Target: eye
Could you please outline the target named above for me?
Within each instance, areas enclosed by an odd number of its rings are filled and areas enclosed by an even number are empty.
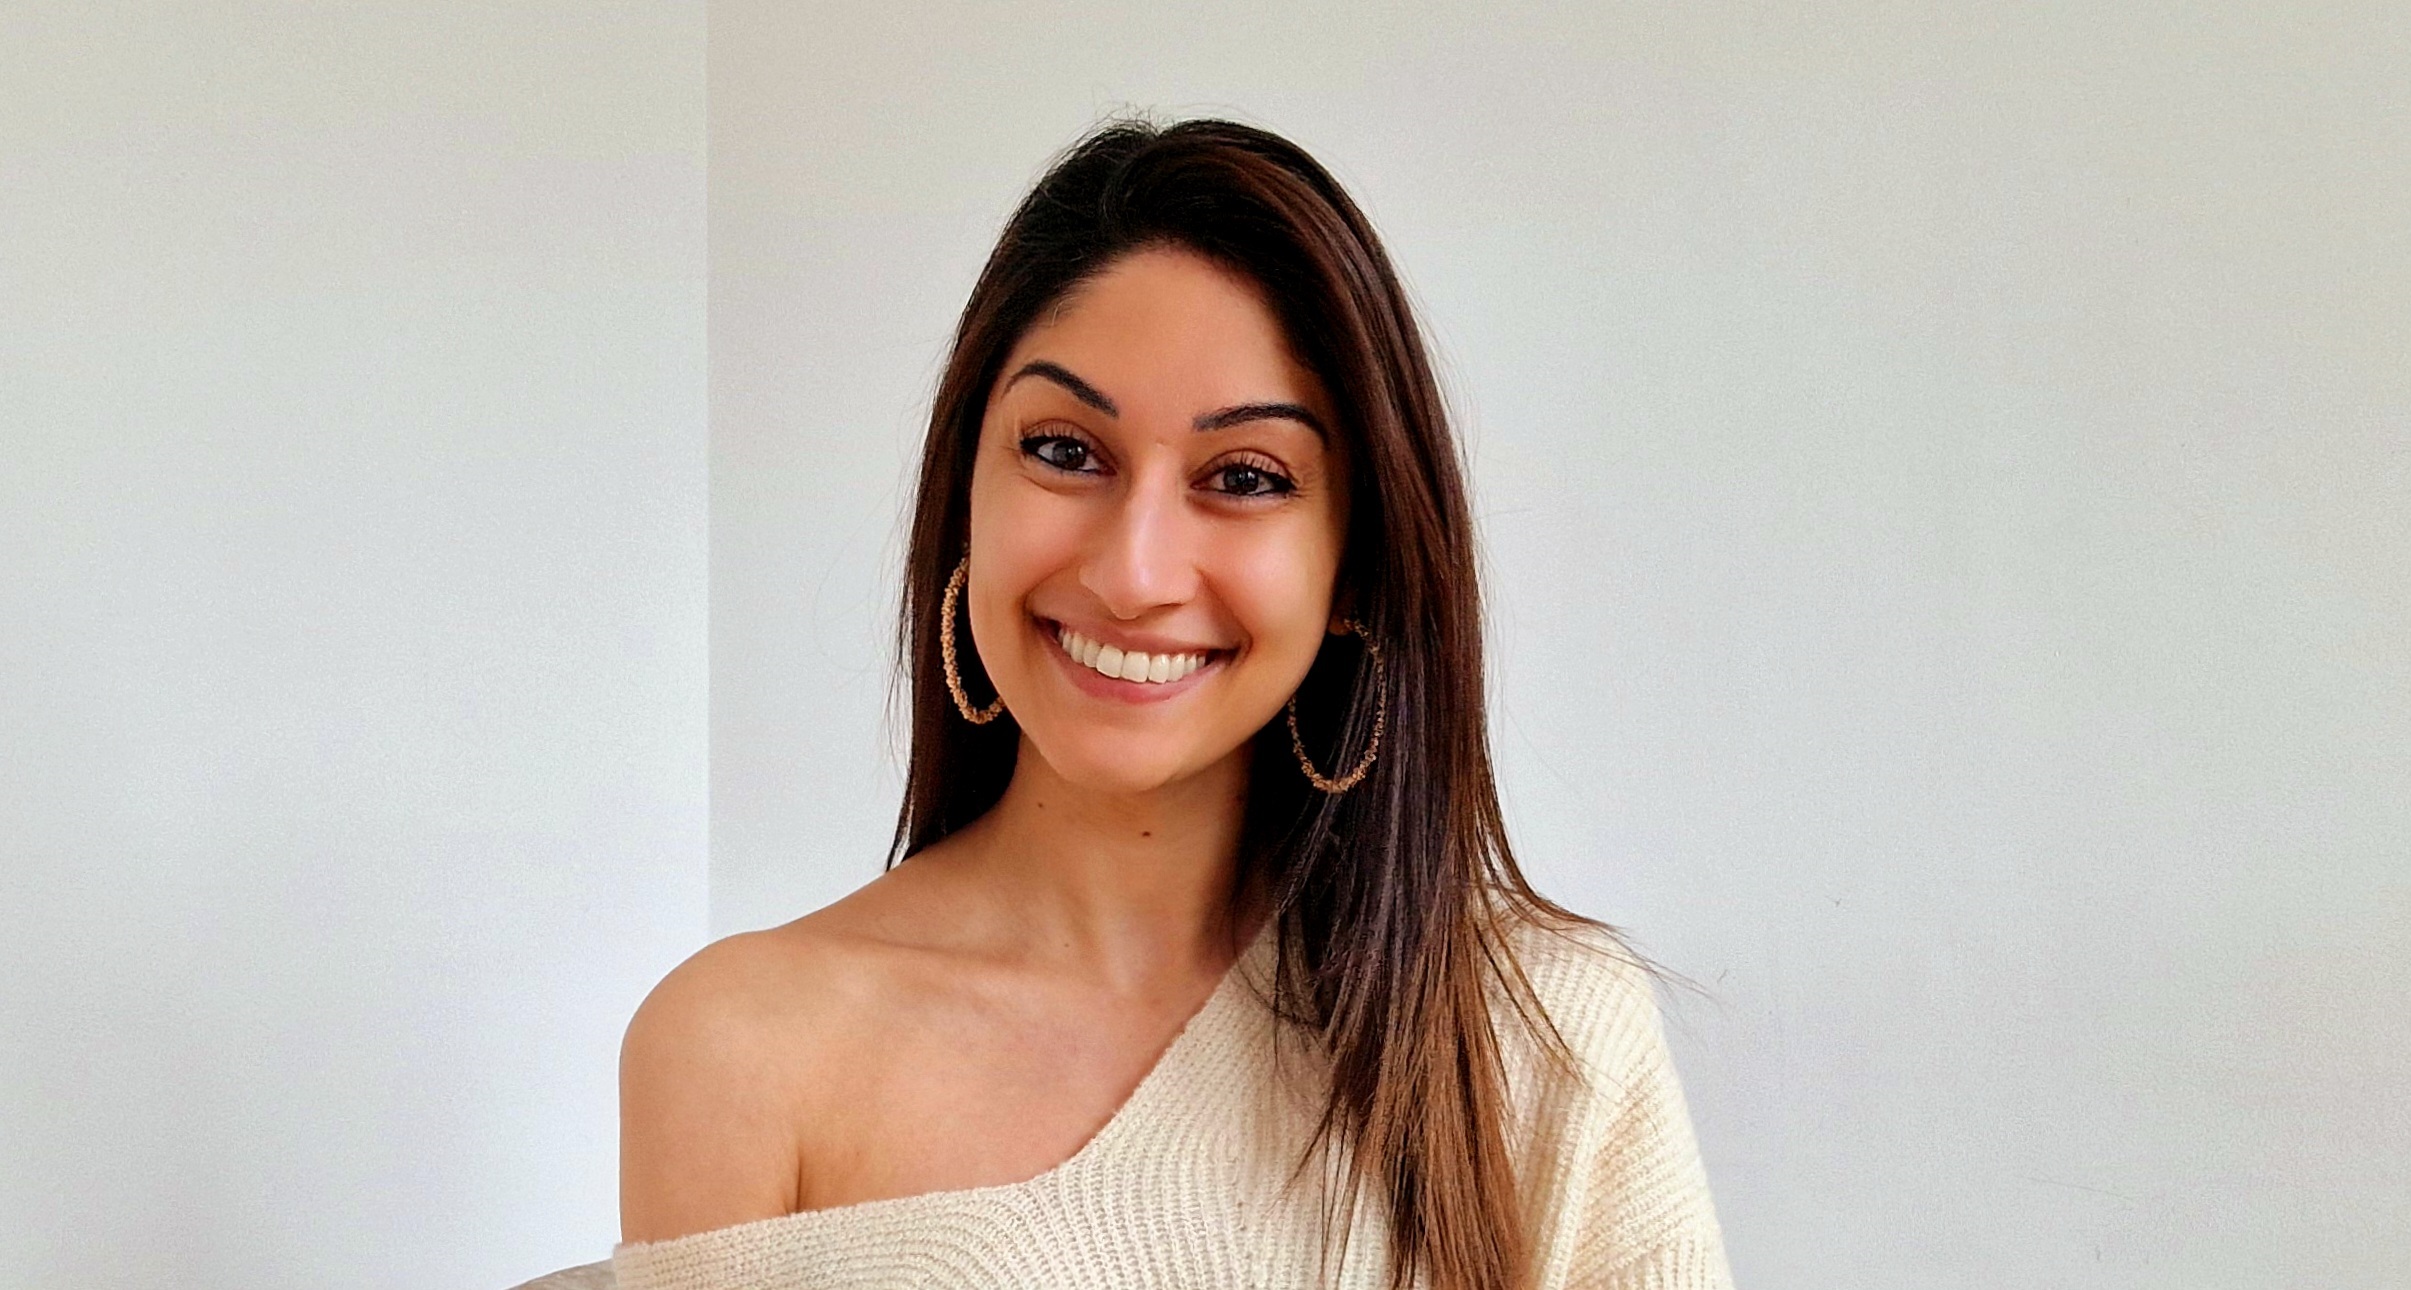
[[[1208,476],[1216,491],[1239,497],[1271,497],[1293,492],[1296,486],[1294,481],[1266,464],[1249,461],[1237,461],[1215,468]]]
[[[1098,473],[1091,469],[1092,455],[1089,445],[1069,435],[1031,435],[1022,439],[1019,446],[1022,453],[1054,469],[1068,473]]]

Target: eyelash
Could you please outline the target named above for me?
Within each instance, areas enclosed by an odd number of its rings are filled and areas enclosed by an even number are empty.
[[[1296,491],[1296,482],[1278,469],[1270,460],[1254,454],[1244,454],[1239,458],[1224,462],[1208,472],[1208,477],[1225,476],[1234,471],[1251,471],[1269,486],[1259,491],[1239,492],[1226,489],[1217,490],[1230,497],[1251,500],[1284,496]],[[1065,434],[1038,434],[1023,437],[1018,444],[1023,455],[1050,469],[1066,474],[1089,474],[1098,472],[1065,465],[1048,457],[1044,450],[1048,445],[1065,444],[1078,448],[1083,455],[1083,463],[1094,460],[1095,449],[1078,437]]]

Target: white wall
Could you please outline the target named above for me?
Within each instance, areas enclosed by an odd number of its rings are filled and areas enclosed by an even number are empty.
[[[706,911],[706,501],[703,238],[703,16],[700,4],[148,4],[0,9],[0,1287],[494,1287],[606,1253],[616,1235],[614,1062],[620,1029],[645,988],[704,936]]]
[[[781,922],[877,873],[898,778],[881,715],[899,506],[948,328],[1003,217],[1047,156],[1116,104],[1241,115],[1293,135],[1335,168],[1374,215],[1427,306],[1473,446],[1498,648],[1496,740],[1526,861],[1545,889],[1617,922],[1716,996],[1680,1008],[1676,1043],[1743,1284],[1770,1287],[2281,1286],[2398,1284],[2411,1256],[2411,374],[2411,135],[2404,130],[2410,30],[2383,6],[1603,6],[1546,18],[1442,4],[1297,17],[1289,5],[814,6],[721,2],[711,8],[713,928]]]

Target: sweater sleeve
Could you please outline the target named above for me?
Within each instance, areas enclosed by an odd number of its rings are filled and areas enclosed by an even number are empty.
[[[1669,1053],[1649,975],[1622,961],[1590,977],[1574,1035],[1568,1035],[1589,1069],[1590,1088],[1567,1165],[1570,1209],[1558,1238],[1571,1245],[1546,1261],[1562,1271],[1565,1290],[1731,1290],[1731,1273],[1684,1095]]]

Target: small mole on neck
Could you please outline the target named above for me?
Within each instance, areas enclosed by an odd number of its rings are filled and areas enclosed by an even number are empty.
[[[1141,838],[1151,837],[1152,835],[1151,831],[1147,831],[1143,830],[1141,833]]]

